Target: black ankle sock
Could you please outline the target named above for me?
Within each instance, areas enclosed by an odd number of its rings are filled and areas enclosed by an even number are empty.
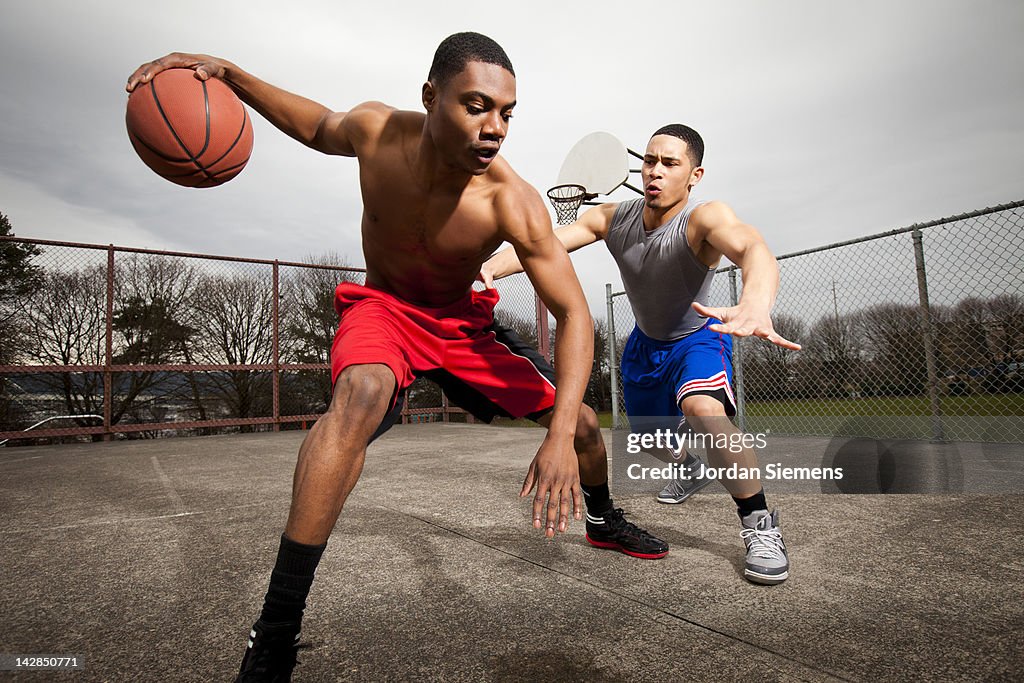
[[[290,623],[298,624],[301,620],[316,568],[327,544],[313,546],[295,542],[282,535],[280,547],[276,563],[271,575],[270,584],[261,613],[260,620],[266,624]]]
[[[589,486],[581,483],[581,488],[583,492],[586,506],[588,512],[595,516],[600,516],[612,507],[608,483],[606,480],[604,483],[594,486]]]
[[[733,496],[733,499],[737,505],[737,513],[741,519],[744,517],[757,510],[767,510],[767,502],[762,488],[758,493],[748,498],[741,499]]]

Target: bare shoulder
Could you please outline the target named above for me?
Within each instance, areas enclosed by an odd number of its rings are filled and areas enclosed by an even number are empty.
[[[346,113],[342,121],[342,125],[349,138],[356,144],[370,142],[380,137],[389,122],[396,113],[396,109],[381,102],[372,101],[359,104]]]
[[[354,117],[358,117],[366,121],[370,121],[376,119],[382,119],[386,118],[398,110],[394,107],[385,103],[377,101],[367,101],[357,105],[350,110],[349,114]]]
[[[696,227],[708,229],[726,226],[738,222],[737,216],[731,207],[724,202],[717,200],[713,200],[699,206],[693,210],[689,222]]]
[[[371,101],[359,104],[340,116],[338,128],[357,154],[376,149],[379,143],[402,137],[409,131],[419,134],[424,115],[416,112],[399,110],[381,102]]]
[[[552,231],[550,217],[540,193],[531,185],[520,177],[503,158],[499,157],[493,164],[488,174],[494,184],[494,203],[499,230],[505,235],[534,238],[540,233]]]

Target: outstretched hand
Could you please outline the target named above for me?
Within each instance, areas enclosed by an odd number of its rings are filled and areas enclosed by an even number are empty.
[[[139,85],[150,82],[161,71],[174,68],[188,68],[194,70],[196,78],[205,81],[212,77],[223,78],[225,71],[225,63],[213,57],[206,55],[177,53],[176,52],[139,66],[130,76],[126,85],[126,91],[130,93]]]
[[[536,485],[536,493],[533,504],[533,526],[537,529],[544,528],[546,537],[553,538],[556,530],[563,533],[567,530],[569,514],[573,511],[575,519],[582,520],[583,499],[579,476],[578,459],[572,447],[550,442],[546,440],[530,465],[519,496],[525,498]]]
[[[721,320],[721,324],[713,324],[708,327],[713,331],[738,337],[757,336],[781,347],[793,350],[801,350],[801,345],[786,339],[777,333],[774,329],[770,316],[766,310],[761,310],[751,306],[740,305],[729,307],[708,307],[695,302],[691,305],[695,311],[704,316]]]

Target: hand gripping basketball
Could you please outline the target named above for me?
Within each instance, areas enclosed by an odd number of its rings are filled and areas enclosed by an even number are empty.
[[[229,63],[209,55],[177,53],[177,52],[139,66],[128,79],[125,90],[131,94],[138,85],[150,82],[157,74],[168,69],[177,68],[190,69],[194,71],[194,77],[200,80],[207,80],[212,77],[224,79]]]
[[[222,184],[239,174],[252,154],[253,138],[251,121],[243,104],[229,87],[215,76],[225,75],[225,63],[202,55],[182,55],[177,53],[140,66],[130,77],[125,89],[130,92],[126,115],[126,124],[133,147],[146,165],[167,180],[188,187],[209,187]]]

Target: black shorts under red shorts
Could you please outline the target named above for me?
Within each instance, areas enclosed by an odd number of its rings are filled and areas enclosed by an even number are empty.
[[[555,397],[554,370],[544,358],[510,329],[495,323],[493,313],[499,298],[497,290],[471,291],[464,299],[445,307],[429,307],[412,304],[378,288],[342,282],[336,289],[335,308],[342,318],[331,349],[332,383],[349,366],[364,364],[383,364],[390,368],[396,379],[396,387],[389,413],[374,435],[379,436],[399,418],[406,388],[418,377],[423,376],[439,384],[451,401],[485,423],[497,416],[537,419],[552,409]]]

